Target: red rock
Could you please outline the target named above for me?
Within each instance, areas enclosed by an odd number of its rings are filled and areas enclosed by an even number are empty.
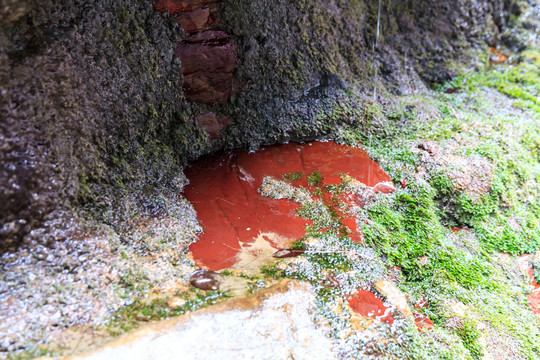
[[[394,282],[398,282],[398,278],[402,276],[402,271],[401,267],[395,266],[394,266],[390,268],[390,277]]]
[[[233,72],[235,67],[236,59],[233,53],[233,47],[230,41],[230,35],[222,31],[214,30],[203,31],[187,37],[182,40],[175,50],[175,54],[179,57],[182,62],[182,73],[185,75],[200,72]]]
[[[222,103],[227,102],[232,92],[233,80],[233,74],[236,62],[233,45],[231,44],[229,35],[221,31],[210,30],[195,34],[186,38],[179,44],[175,50],[175,54],[179,57],[182,63],[182,73],[184,76],[184,88],[188,101],[211,104],[212,103]]]
[[[536,286],[532,293],[527,296],[528,302],[531,309],[535,314],[540,315],[540,285],[536,284]]]
[[[360,289],[355,294],[347,296],[347,301],[351,309],[360,316],[376,318],[391,325],[395,321],[391,313],[391,308],[384,305],[383,301],[370,292],[369,291]]]
[[[202,29],[206,25],[209,23],[210,17],[210,12],[209,8],[200,8],[194,10],[180,13],[177,17],[177,20],[181,25],[185,31],[189,32]]]
[[[171,15],[175,15],[179,13],[196,9],[211,3],[216,3],[222,0],[157,0],[153,6],[154,10],[161,12],[164,12],[168,10]]]
[[[400,184],[403,189],[407,188],[408,184],[407,179],[402,179],[400,183]]]
[[[491,65],[495,65],[502,64],[505,62],[509,60],[509,56],[504,53],[493,47],[491,48],[490,49],[490,53],[489,64]]]
[[[360,244],[364,242],[364,238],[362,229],[357,227],[356,220],[355,218],[345,218],[341,219],[342,224],[348,228],[351,232],[350,234],[351,238],[351,241],[355,243]]]
[[[218,139],[220,136],[223,129],[228,125],[229,119],[225,117],[218,118],[215,113],[211,112],[206,112],[208,113],[200,114],[197,118],[197,122],[209,135],[212,140]]]
[[[226,103],[231,95],[233,77],[233,73],[213,73],[197,73],[184,76],[184,83],[183,85],[187,101],[206,104],[222,103]]]

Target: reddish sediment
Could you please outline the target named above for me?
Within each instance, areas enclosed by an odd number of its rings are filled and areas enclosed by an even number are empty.
[[[535,314],[540,315],[540,284],[536,280],[533,275],[534,271],[530,264],[531,255],[523,255],[518,258],[518,265],[521,270],[527,274],[533,287],[533,289],[531,293],[527,295],[528,303],[530,308]]]
[[[369,317],[374,318],[392,325],[394,321],[394,319],[391,312],[393,308],[385,306],[382,300],[369,291],[361,289],[354,294],[347,296],[347,301],[350,308],[357,314],[363,317]]]
[[[431,329],[435,327],[435,325],[428,316],[417,312],[413,312],[414,320],[418,330],[422,331],[423,330],[427,330]],[[415,310],[420,310],[428,306],[428,301],[426,300],[419,300],[414,306]]]
[[[414,317],[414,320],[418,330],[422,331],[423,330],[427,330],[431,329],[435,327],[434,323],[430,320],[428,316],[418,313],[414,312],[416,313],[413,313]]]
[[[333,142],[315,142],[306,144],[292,143],[267,147],[254,153],[239,151],[225,155],[211,156],[200,160],[186,168],[186,175],[190,182],[185,189],[184,195],[194,206],[204,231],[196,242],[189,247],[197,266],[212,270],[219,270],[233,266],[237,261],[236,256],[240,250],[240,243],[252,243],[259,234],[273,233],[292,242],[303,237],[308,220],[295,216],[300,204],[285,199],[276,200],[261,196],[258,191],[264,177],[269,176],[280,178],[285,174],[300,172],[304,175],[301,180],[295,181],[293,185],[314,189],[307,184],[307,175],[317,171],[323,176],[322,181],[324,185],[341,183],[340,174],[346,174],[373,188],[383,182],[392,182],[389,177],[368,155],[364,150],[337,144]],[[351,238],[356,241],[361,241],[361,235],[356,228],[356,222],[341,213],[343,225],[349,229]],[[345,195],[340,198],[345,202],[350,201],[350,196]]]

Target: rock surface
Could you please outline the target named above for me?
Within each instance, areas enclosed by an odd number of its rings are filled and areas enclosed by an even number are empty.
[[[0,4],[0,112],[5,120],[0,125],[1,148],[0,159],[0,247],[6,251],[30,240],[29,233],[54,210],[72,205],[91,204],[118,209],[121,196],[129,191],[160,186],[170,189],[181,185],[174,180],[184,162],[220,148],[247,147],[253,149],[263,144],[315,138],[334,128],[351,126],[346,117],[336,117],[322,124],[320,114],[330,112],[336,101],[344,100],[341,90],[348,88],[361,98],[363,93],[372,93],[373,83],[397,93],[409,93],[425,88],[423,81],[438,82],[448,79],[452,72],[446,64],[458,59],[472,46],[501,43],[519,47],[523,44],[520,28],[510,32],[510,19],[526,13],[526,5],[517,0],[428,1],[423,6],[395,1],[386,2],[382,8],[381,31],[383,35],[375,57],[371,51],[376,25],[377,3],[372,1],[339,2],[313,1],[298,3],[232,0],[222,3],[211,0],[162,0],[154,2],[80,1],[25,0]],[[226,103],[217,115],[231,118],[230,124],[215,142],[193,123],[198,115],[210,111],[204,103]],[[203,31],[185,37],[175,17],[184,12],[182,22],[188,31]],[[219,29],[209,23],[218,6],[220,10]],[[204,35],[206,10],[210,10],[207,26],[215,27]],[[179,44],[182,61],[176,60],[173,50]],[[237,85],[232,83],[232,69],[236,62]],[[378,78],[373,78],[373,67],[377,68]],[[186,100],[200,101],[204,104],[193,104]]]
[[[222,359],[285,359],[289,358],[302,359],[333,359],[332,343],[326,336],[323,329],[312,321],[315,308],[314,297],[310,288],[290,280],[284,280],[279,283],[246,298],[230,301],[205,310],[196,312],[189,315],[143,328],[89,355],[76,358],[89,360],[108,359],[146,359],[207,359],[209,355]]]
[[[98,299],[96,293],[120,284],[136,285],[136,279],[117,277],[111,269],[119,262],[162,283],[178,272],[173,266],[198,230],[193,209],[185,200],[162,194],[178,194],[187,182],[181,171],[187,161],[218,150],[242,147],[252,150],[264,144],[337,136],[364,125],[352,121],[351,111],[361,111],[366,99],[371,97],[374,85],[393,93],[413,93],[452,76],[452,61],[474,64],[469,48],[500,44],[515,48],[526,45],[522,28],[513,28],[514,21],[528,15],[526,2],[515,0],[429,0],[418,6],[414,2],[384,1],[381,21],[381,41],[375,55],[372,51],[378,11],[375,1],[280,1],[270,4],[263,0],[195,1],[157,1],[155,11],[150,1],[82,0],[8,0],[0,3],[0,214],[1,275],[0,294],[7,320],[2,322],[3,350],[19,349],[48,340],[39,335],[50,329],[60,330],[74,324],[97,323],[103,319],[101,309],[117,309],[125,303],[115,293]],[[192,58],[194,73],[186,75],[188,84],[203,103],[193,103],[184,88],[183,63],[173,52],[183,37],[196,39],[192,45],[210,57],[199,69],[197,55]],[[64,231],[87,226],[100,237],[80,236],[83,231]],[[68,299],[59,296],[63,286],[71,287]],[[189,31],[211,31],[207,34],[185,34]],[[211,111],[215,118],[203,119]],[[218,99],[219,104],[205,103]]]
[[[413,314],[408,304],[406,295],[397,288],[394,284],[390,282],[385,280],[374,282],[374,286],[377,291],[388,300],[388,302],[394,306],[406,318],[413,318]]]

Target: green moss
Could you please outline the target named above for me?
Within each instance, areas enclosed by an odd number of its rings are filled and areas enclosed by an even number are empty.
[[[303,173],[301,172],[293,172],[291,173],[285,174],[281,177],[283,177],[283,179],[288,180],[292,182],[298,181],[303,178]]]
[[[472,358],[476,360],[481,359],[484,353],[482,346],[478,342],[480,335],[480,331],[478,330],[474,321],[470,319],[466,319],[461,327],[459,327],[456,331],[458,335],[462,340],[464,345],[470,352]]]
[[[500,263],[499,252],[514,254],[530,253],[540,249],[539,207],[536,200],[539,196],[540,172],[538,152],[538,124],[539,64],[526,61],[518,64],[508,64],[456,79],[450,86],[461,89],[457,94],[402,98],[366,118],[373,126],[367,133],[359,121],[356,133],[343,138],[353,143],[362,138],[370,153],[385,169],[396,183],[405,180],[406,187],[392,195],[381,197],[364,209],[365,224],[363,228],[366,243],[391,265],[399,267],[404,275],[403,287],[411,294],[422,293],[432,304],[425,313],[440,326],[444,336],[450,336],[455,330],[445,328],[444,315],[437,304],[443,304],[446,299],[458,299],[476,312],[475,320],[469,320],[455,332],[467,350],[459,350],[461,345],[453,342],[452,349],[445,349],[430,336],[409,331],[410,339],[408,357],[425,359],[419,354],[438,349],[433,358],[458,358],[444,355],[445,351],[461,352],[464,357],[481,358],[483,350],[478,341],[480,335],[475,322],[482,321],[508,336],[519,345],[519,350],[526,358],[538,359],[540,335],[538,321],[528,307],[524,288],[518,291],[514,286],[521,281]],[[479,157],[491,172],[488,191],[478,193],[460,185],[454,179],[457,170],[449,163],[425,162],[415,149],[417,142],[427,140],[440,144],[448,156]],[[453,234],[446,228],[458,225],[470,229],[460,234]],[[429,351],[417,341],[417,337],[430,342]]]
[[[12,352],[7,355],[7,360],[28,360],[43,357],[56,357],[60,355],[60,350],[53,350],[46,346],[42,346],[38,346],[34,348],[20,352]]]
[[[445,230],[436,214],[436,206],[432,192],[425,191],[413,197],[410,193],[400,192],[393,198],[385,202],[380,202],[366,209],[371,223],[363,227],[366,242],[373,246],[380,254],[388,258],[391,265],[399,266],[409,281],[421,281],[435,276],[446,281],[455,282],[464,287],[471,288],[491,285],[488,276],[492,271],[490,265],[480,257],[468,257],[456,248],[444,242]]]
[[[115,312],[108,321],[107,330],[110,334],[115,336],[129,331],[138,327],[142,324],[149,321],[163,319],[181,315],[189,311],[200,309],[215,303],[221,299],[226,298],[226,294],[220,291],[216,292],[212,291],[202,291],[194,288],[191,292],[178,294],[175,296],[186,299],[186,304],[175,309],[168,307],[165,298],[158,298],[148,302],[139,299]]]
[[[307,176],[307,181],[308,185],[318,187],[322,185],[322,176],[320,172],[316,171]]]
[[[282,269],[278,268],[277,264],[273,264],[275,265],[267,265],[263,266],[260,270],[261,274],[270,277],[274,279],[280,279],[286,276]]]

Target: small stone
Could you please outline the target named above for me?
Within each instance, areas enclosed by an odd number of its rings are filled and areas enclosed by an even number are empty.
[[[203,269],[198,269],[200,270],[195,271],[190,278],[190,284],[194,287],[204,290],[218,290],[220,285],[219,279],[221,276],[219,273]]]
[[[185,305],[186,304],[186,300],[178,297],[174,297],[170,298],[166,301],[168,306],[172,309],[176,309]]]
[[[405,294],[398,289],[394,284],[385,280],[377,281],[374,285],[375,289],[383,296],[387,299],[389,303],[396,307],[396,309],[400,311],[404,317],[409,318],[413,318],[413,315],[411,311],[407,302],[407,298]]]

